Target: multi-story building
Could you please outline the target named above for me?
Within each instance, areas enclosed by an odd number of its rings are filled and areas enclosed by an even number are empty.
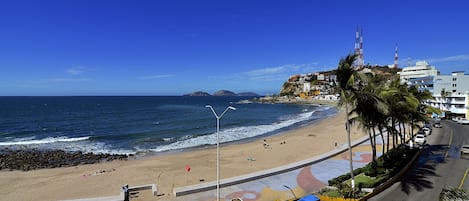
[[[440,75],[439,71],[434,66],[430,66],[426,61],[418,61],[415,66],[405,67],[399,72],[401,83],[405,83],[409,86],[416,86],[419,91],[427,90],[432,93],[434,100],[427,100],[425,103],[439,109],[444,112],[443,116],[459,117],[464,118],[469,118],[469,75],[465,75],[463,71],[454,72],[450,75]]]
[[[434,100],[428,100],[427,103],[428,104],[443,111],[448,112],[450,116],[457,117],[465,118],[469,118],[469,75],[465,75],[463,71],[458,71],[453,73],[450,75],[440,75],[435,77],[434,84],[433,94]]]
[[[429,90],[433,95],[434,88],[434,84],[435,76],[425,76],[427,77],[410,78],[408,79],[407,84],[409,86],[416,86],[419,91]]]
[[[411,66],[403,68],[401,72],[398,72],[398,73],[400,77],[401,83],[406,83],[410,86],[412,86],[412,82],[419,81],[414,79],[422,79],[429,78],[429,80],[432,80],[431,76],[432,77],[439,75],[439,71],[433,66],[431,66],[425,61],[417,61],[415,66]]]

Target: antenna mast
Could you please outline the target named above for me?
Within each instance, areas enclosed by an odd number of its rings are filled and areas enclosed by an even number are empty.
[[[398,46],[396,42],[395,52],[394,61],[394,66],[392,67],[397,68],[398,68]]]
[[[355,42],[355,53],[357,56],[356,64],[356,68],[360,68],[359,69],[363,68],[364,64],[363,44],[363,30],[361,27],[357,27]]]

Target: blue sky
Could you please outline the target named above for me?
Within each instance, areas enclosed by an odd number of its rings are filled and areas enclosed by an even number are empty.
[[[223,88],[237,92],[251,91],[263,94],[278,93],[282,84],[289,75],[335,69],[340,58],[353,51],[356,26],[363,26],[365,63],[385,65],[393,63],[395,43],[399,44],[400,66],[419,60],[427,60],[444,74],[459,70],[469,71],[469,2],[464,0],[448,1],[390,1],[374,0],[352,1],[295,0],[285,1],[224,0],[208,1],[203,0],[189,1],[110,1],[98,0],[20,1],[1,1],[0,6],[0,95],[179,95],[200,90],[212,93]]]

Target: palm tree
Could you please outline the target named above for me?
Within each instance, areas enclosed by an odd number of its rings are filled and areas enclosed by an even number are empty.
[[[406,84],[401,84],[398,78],[391,81],[383,91],[381,96],[386,103],[389,107],[389,112],[390,124],[388,127],[388,132],[393,136],[393,140],[392,144],[394,149],[397,144],[402,143],[406,140],[404,139],[405,133],[405,129],[401,129],[412,119],[411,114],[415,109],[418,105],[419,102],[413,96],[409,91]],[[386,150],[389,150],[389,142]],[[400,136],[401,142],[397,141]],[[396,128],[397,125],[398,131]],[[410,124],[413,125],[413,123]],[[401,132],[404,131],[404,133]]]
[[[389,109],[389,115],[386,126],[388,133],[386,149],[386,151],[389,151],[389,147],[390,143],[389,140],[392,135],[393,139],[393,149],[395,146],[395,140],[397,137],[397,131],[395,128],[395,126],[397,122],[398,116],[401,115],[400,110],[400,105],[401,105],[399,101],[401,96],[398,89],[400,85],[400,83],[399,79],[394,79],[385,86],[384,90],[382,90],[380,96],[387,105],[388,105]]]
[[[358,115],[350,121],[355,122],[359,122],[362,128],[366,130],[369,135],[369,138],[372,150],[372,166],[375,171],[377,170],[377,165],[376,161],[377,157],[377,147],[376,138],[377,134],[376,129],[380,130],[383,126],[388,116],[388,107],[385,102],[381,99],[379,95],[382,87],[381,88],[382,83],[376,80],[375,76],[369,75],[366,80],[361,80],[366,82],[366,85],[360,86],[358,91],[355,91],[353,101],[354,109],[350,112]]]
[[[353,95],[356,75],[356,71],[354,70],[353,65],[358,55],[353,54],[349,54],[344,58],[341,59],[337,68],[336,75],[337,75],[338,89],[340,93],[340,97],[339,106],[345,105],[346,115],[346,121],[345,125],[347,134],[349,154],[350,166],[350,172],[351,178],[352,190],[356,189],[355,188],[353,169],[353,164],[351,143],[350,136],[350,125],[351,127],[350,121],[349,106],[351,99]]]

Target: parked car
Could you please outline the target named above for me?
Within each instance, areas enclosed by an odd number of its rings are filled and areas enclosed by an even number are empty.
[[[428,127],[423,127],[422,129],[426,136],[427,135],[431,135],[431,131],[432,132],[430,128]]]
[[[426,139],[424,135],[420,134],[416,134],[418,135],[415,135],[414,140],[414,142],[418,144],[422,144],[422,145],[426,143]]]
[[[469,154],[469,145],[463,145],[460,149],[461,154]]]
[[[423,127],[429,128],[431,131],[432,125],[431,123],[425,123],[425,125]]]
[[[426,136],[425,131],[424,133],[423,129],[419,129],[417,133],[415,134],[420,135],[418,134],[425,136]]]
[[[469,124],[469,120],[465,118],[461,118],[458,122],[458,124],[462,124],[465,125]]]
[[[432,125],[436,128],[442,128],[442,126],[440,122],[437,122]]]

